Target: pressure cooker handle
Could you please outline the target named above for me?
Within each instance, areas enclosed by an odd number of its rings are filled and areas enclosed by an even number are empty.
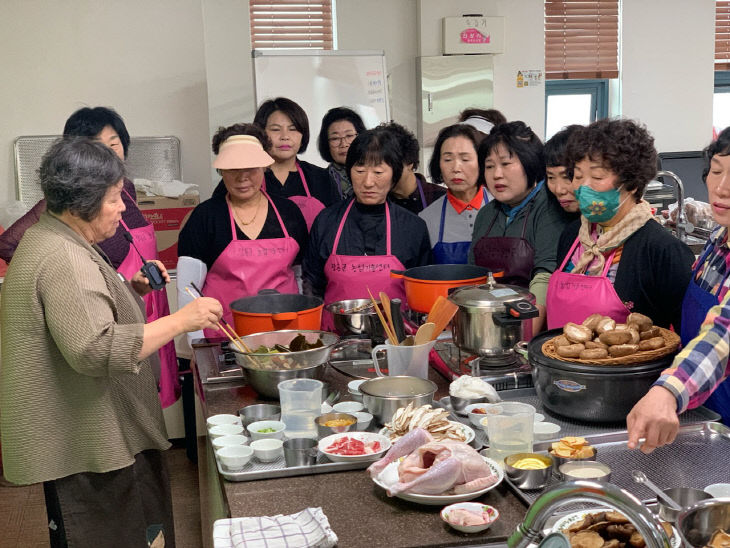
[[[505,303],[505,312],[497,313],[493,314],[493,320],[496,325],[503,327],[518,325],[524,320],[539,316],[539,311],[536,306],[524,299]]]

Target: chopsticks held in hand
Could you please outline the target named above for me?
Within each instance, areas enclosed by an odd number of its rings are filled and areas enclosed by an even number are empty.
[[[220,322],[216,322],[218,327],[229,339],[237,348],[239,351],[251,353],[252,351],[240,337],[225,319],[221,318]],[[198,294],[198,297],[191,291],[189,287],[185,288],[187,293],[194,299],[204,296],[195,284],[191,282],[191,286],[195,289]]]

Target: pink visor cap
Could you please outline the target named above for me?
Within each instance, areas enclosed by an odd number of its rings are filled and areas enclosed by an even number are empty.
[[[217,169],[240,169],[261,167],[262,168],[267,167],[274,163],[274,159],[264,150],[260,142],[256,137],[248,135],[234,135],[225,140],[220,146],[218,154],[213,163],[213,167]]]

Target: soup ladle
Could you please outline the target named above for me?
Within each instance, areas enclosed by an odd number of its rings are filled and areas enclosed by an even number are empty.
[[[639,484],[644,484],[674,510],[680,511],[684,508],[677,503],[677,502],[665,493],[655,484],[641,471],[633,470],[631,474],[634,481]]]

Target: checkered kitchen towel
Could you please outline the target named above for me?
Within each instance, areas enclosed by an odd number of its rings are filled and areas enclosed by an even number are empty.
[[[214,525],[214,547],[219,548],[331,548],[336,546],[338,540],[336,535],[331,529],[327,518],[320,507],[315,508],[308,508],[296,514],[258,517],[251,517],[217,520]]]

